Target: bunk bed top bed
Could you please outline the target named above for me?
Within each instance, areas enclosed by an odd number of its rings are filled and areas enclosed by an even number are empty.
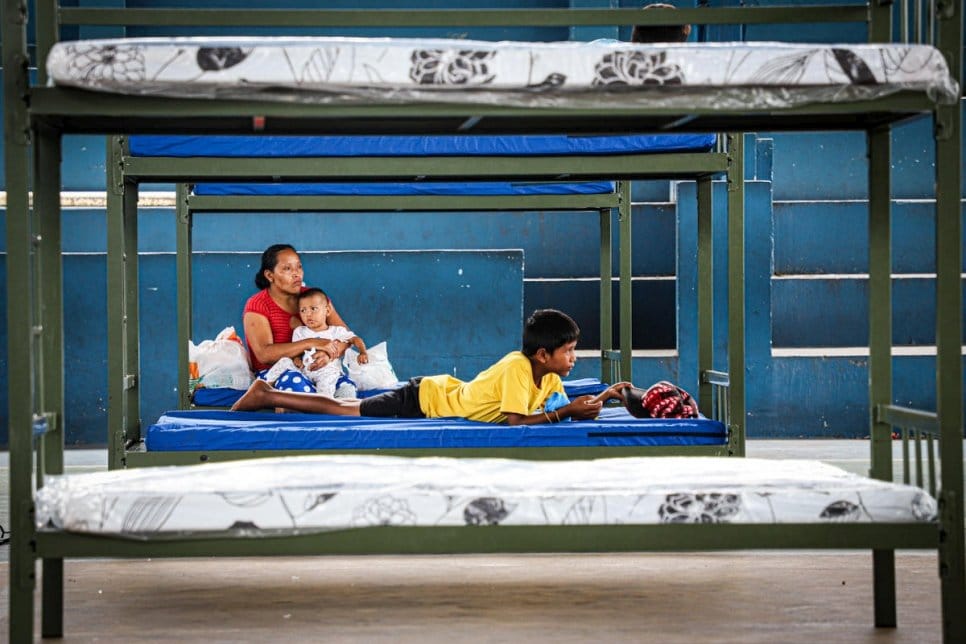
[[[256,40],[182,39],[124,39],[56,43],[47,58],[47,73],[57,86],[34,91],[30,113],[40,121],[54,120],[70,131],[133,132],[300,132],[354,134],[408,133],[433,134],[647,132],[862,128],[930,111],[935,103],[956,103],[959,89],[939,51],[929,45],[801,45],[774,43],[651,45],[619,43],[496,43],[453,40],[419,41],[335,38],[284,40],[272,47]],[[289,82],[278,79],[279,68],[293,71]]]
[[[959,194],[950,194],[949,185],[959,185],[959,164],[949,158],[960,150],[958,88],[947,70],[938,86],[895,85],[880,94],[875,61],[856,56],[837,56],[835,47],[822,55],[836,73],[816,96],[784,86],[777,104],[772,84],[760,83],[738,89],[719,86],[690,95],[684,85],[598,87],[568,104],[555,93],[559,77],[541,77],[529,96],[512,101],[482,102],[476,91],[468,102],[448,100],[457,93],[419,90],[422,102],[402,103],[341,91],[347,102],[290,101],[294,93],[277,92],[285,101],[247,95],[208,101],[192,98],[110,94],[71,87],[29,88],[29,109],[17,93],[19,79],[5,80],[7,109],[16,112],[6,120],[8,139],[26,154],[26,143],[17,134],[17,126],[35,127],[40,169],[55,163],[59,135],[65,132],[286,133],[606,133],[660,131],[859,129],[868,132],[873,169],[888,168],[888,125],[915,115],[937,115],[938,239],[953,237],[955,246],[940,245],[940,289],[957,302],[950,317],[959,318]],[[961,356],[958,347],[961,326],[941,325],[937,374],[955,376],[939,384],[941,417],[935,414],[934,424],[892,406],[888,371],[878,360],[889,352],[880,339],[889,333],[871,333],[875,365],[870,371],[873,411],[873,476],[891,478],[891,463],[882,458],[892,423],[934,426],[941,431],[942,481],[937,520],[916,524],[877,522],[864,526],[852,521],[815,525],[798,521],[776,525],[626,525],[500,526],[500,540],[488,528],[384,526],[252,539],[237,538],[201,540],[179,536],[167,541],[143,541],[107,536],[90,537],[58,529],[36,531],[25,511],[13,533],[24,535],[12,550],[11,615],[32,614],[32,576],[25,572],[39,555],[52,567],[51,581],[57,580],[61,556],[73,555],[155,556],[210,553],[219,555],[336,552],[574,551],[751,547],[851,547],[875,549],[876,624],[895,625],[895,596],[889,556],[895,547],[938,547],[942,563],[944,634],[948,641],[960,641],[966,632],[961,606],[964,598],[961,423],[961,390],[951,392],[949,382],[960,382]],[[58,421],[54,415],[31,419],[26,402],[11,406],[11,426],[18,437],[15,451],[22,457],[26,439]],[[32,367],[29,319],[11,316],[11,364]],[[28,270],[29,245],[19,218],[8,227],[12,251],[9,284]],[[884,237],[873,237],[873,321],[882,312],[882,238],[888,255],[888,228]],[[940,30],[957,61],[961,56],[961,18],[948,2],[939,16],[947,21]],[[12,459],[13,498],[28,507],[30,474],[22,471],[29,459]],[[27,44],[5,23],[5,62],[15,63]],[[650,48],[651,56],[631,45],[628,56],[604,55],[630,60],[635,52],[654,62],[666,48]],[[25,163],[7,163],[8,178],[26,179]],[[26,187],[13,198],[14,216],[26,210]],[[874,195],[873,216],[881,232],[882,194]],[[113,472],[120,487],[134,480],[134,472]],[[58,632],[60,618],[44,618],[45,633]],[[45,208],[54,205],[49,185],[38,197]],[[16,627],[11,618],[11,633],[22,633],[33,625]],[[719,66],[730,49],[718,49]],[[16,10],[14,0],[5,0],[5,10]],[[882,54],[881,60],[896,60],[892,54]],[[749,96],[766,97],[764,101],[748,101]],[[631,96],[629,105],[615,99]],[[787,77],[780,65],[776,77]],[[949,304],[937,296],[940,308]]]

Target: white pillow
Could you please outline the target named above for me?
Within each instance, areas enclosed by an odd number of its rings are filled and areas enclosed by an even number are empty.
[[[350,378],[356,383],[358,390],[385,389],[394,387],[398,381],[388,357],[387,343],[385,341],[367,348],[369,362],[365,364],[358,364],[359,353],[351,346],[344,355],[344,363]]]

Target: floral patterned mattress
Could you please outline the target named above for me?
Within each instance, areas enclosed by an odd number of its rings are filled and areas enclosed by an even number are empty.
[[[666,523],[716,523],[918,522],[935,520],[936,500],[919,488],[868,479],[816,461],[699,457],[639,457],[576,461],[526,461],[501,459],[414,458],[358,455],[262,459],[190,466],[147,468],[50,477],[37,494],[37,529],[115,535],[144,539],[199,535],[292,534],[383,525],[420,526],[655,524]]]
[[[781,107],[809,102],[833,102],[869,99],[907,89],[925,92],[935,101],[955,103],[959,88],[939,50],[927,45],[835,45],[767,43],[635,44],[613,41],[532,43],[428,39],[293,38],[144,38],[62,42],[54,46],[47,60],[47,71],[55,84],[113,93],[190,97],[257,98],[311,102],[399,102],[432,101],[494,103],[505,105],[601,106],[601,92],[609,97],[604,104],[616,107],[633,105],[728,108],[736,109]]]

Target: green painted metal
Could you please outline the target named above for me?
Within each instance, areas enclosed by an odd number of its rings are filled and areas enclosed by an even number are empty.
[[[178,371],[177,389],[180,409],[189,409],[191,405],[191,390],[189,384],[190,375],[189,370],[188,342],[193,339],[193,312],[192,259],[193,255],[192,232],[192,212],[189,205],[189,186],[180,182],[176,187],[176,264],[177,286],[176,290],[178,306],[177,315]]]
[[[61,252],[60,162],[61,158],[61,133],[41,127],[34,131],[34,218],[37,227],[36,244],[36,278],[33,285],[35,290],[34,300],[38,307],[36,315],[41,331],[39,341],[40,375],[38,405],[48,421],[48,429],[42,438],[42,457],[45,472],[60,475],[64,470],[64,377],[63,274]],[[42,634],[46,637],[61,637],[63,630],[63,558],[47,558],[42,561],[43,592]]]
[[[938,107],[934,119],[936,146],[936,248],[937,268],[936,297],[937,345],[936,370],[937,410],[941,435],[940,452],[941,476],[940,508],[943,533],[940,548],[940,573],[943,595],[944,637],[949,641],[966,642],[966,622],[962,609],[966,602],[966,529],[964,525],[963,436],[962,323],[962,294],[961,269],[963,260],[961,207],[962,181],[962,114],[960,105]],[[954,78],[963,79],[963,3],[952,0],[937,2],[938,28],[938,47],[949,62]]]
[[[933,111],[934,104],[920,92],[901,91],[883,99],[841,103],[816,103],[787,108],[748,108],[736,113],[693,106],[685,120],[674,108],[646,106],[634,107],[612,107],[607,104],[584,108],[520,107],[501,105],[416,104],[404,105],[371,102],[352,106],[242,100],[220,101],[103,94],[57,86],[31,89],[31,111],[33,118],[76,133],[152,133],[176,130],[181,134],[254,133],[253,117],[265,117],[263,132],[267,134],[504,134],[535,134],[568,132],[574,134],[665,132],[704,132],[774,130],[796,131],[819,130],[852,130],[904,120]]]
[[[800,7],[736,8],[680,9],[672,16],[643,14],[637,9],[559,9],[551,8],[529,9],[417,9],[297,10],[251,9],[230,12],[216,9],[113,9],[60,7],[59,12],[63,24],[94,25],[138,25],[183,26],[213,25],[241,27],[319,27],[330,26],[355,27],[391,25],[395,28],[417,26],[462,27],[487,26],[599,26],[642,24],[678,24],[682,21],[697,24],[807,23],[816,20]],[[823,18],[829,22],[866,22],[865,7],[853,5],[829,5],[822,7]]]
[[[712,384],[699,375],[714,369],[713,350],[713,321],[714,317],[713,292],[713,237],[712,220],[713,214],[712,183],[710,178],[702,178],[697,181],[698,211],[697,231],[698,243],[697,258],[698,270],[697,293],[698,307],[698,365],[699,381],[697,399],[700,411],[706,416],[713,417],[712,406]]]
[[[939,430],[938,414],[936,413],[894,405],[878,405],[876,409],[876,422],[896,427],[927,430],[938,434]]]
[[[722,154],[682,153],[650,154],[530,156],[359,157],[239,158],[207,157],[187,158],[141,157],[128,156],[123,159],[124,177],[164,181],[193,180],[246,181],[299,181],[308,178],[318,182],[333,181],[343,183],[372,180],[387,181],[408,181],[418,177],[420,181],[483,180],[503,180],[510,176],[517,180],[550,181],[609,180],[615,178],[690,177],[726,172],[726,160]]]
[[[728,278],[728,370],[729,376],[728,405],[730,412],[729,439],[734,455],[745,456],[746,399],[745,348],[745,290],[744,286],[745,268],[744,205],[744,135],[740,133],[729,133],[727,137],[729,154],[731,161],[727,177],[728,187],[728,235],[729,255]]]
[[[125,445],[140,440],[138,304],[137,205],[137,185],[125,179],[121,163],[126,143],[123,137],[110,137],[108,141],[107,236],[108,372],[108,394],[109,468],[122,467]]]
[[[632,206],[630,188],[630,183],[621,183],[621,191],[622,201],[618,212],[619,234],[619,323],[621,380],[633,382],[633,359],[632,282],[633,278],[632,259]]]
[[[32,328],[33,324],[31,252],[33,244],[28,195],[30,158],[29,124],[27,111],[28,63],[26,31],[26,2],[21,0],[2,0],[1,11],[3,50],[4,132],[4,149],[6,197],[7,301],[24,304],[6,307],[8,340],[7,345],[8,370],[18,373],[18,378],[8,378],[9,468],[9,502],[11,539],[9,553],[9,640],[15,643],[32,641],[35,579],[33,541],[34,537],[32,487],[32,420],[35,410],[34,388],[35,368]]]
[[[140,540],[59,533],[38,533],[38,550],[41,554],[71,556],[153,557],[208,556],[285,556],[329,554],[427,554],[532,552],[569,552],[714,551],[744,549],[806,548],[854,549],[893,545],[904,548],[934,548],[938,540],[936,524],[776,524],[748,525],[719,523],[711,524],[615,525],[611,526],[545,526],[377,527],[280,537],[244,538],[191,538],[171,540]]]
[[[869,216],[868,220],[869,242],[869,390],[870,409],[892,403],[892,356],[891,221],[891,148],[889,127],[871,129],[867,134],[869,189]],[[870,414],[871,458],[872,468],[869,476],[882,480],[892,480],[892,429],[890,425],[877,421],[874,414]]]
[[[611,358],[613,348],[613,300],[612,287],[613,265],[612,230],[612,208],[600,208],[599,215],[600,247],[599,256],[600,267],[599,308],[600,313],[599,326],[600,347],[601,351],[600,376],[601,383],[615,382],[613,376],[614,364]],[[616,194],[620,197],[619,189]]]
[[[383,455],[415,457],[441,456],[475,458],[511,458],[527,460],[576,460],[630,456],[664,456],[681,455],[681,449],[672,447],[578,447],[502,448],[448,448],[357,450],[276,450],[153,452],[143,451],[143,447],[139,450],[128,450],[126,457],[126,466],[130,468],[169,465],[189,465],[210,462],[222,462],[242,459],[283,457],[325,453]],[[690,446],[687,454],[698,456],[727,456],[727,449],[723,446]]]

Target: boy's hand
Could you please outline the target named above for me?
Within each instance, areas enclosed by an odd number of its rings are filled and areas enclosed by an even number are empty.
[[[558,410],[561,416],[567,416],[575,420],[588,420],[595,419],[600,413],[602,406],[602,401],[590,395],[584,395],[576,398],[568,404]]]
[[[624,403],[623,390],[634,386],[632,383],[622,381],[609,387],[595,396],[594,399],[603,403],[610,399],[615,398]]]
[[[359,364],[367,364],[369,361],[368,354],[365,352],[360,352],[358,356],[357,361]]]

